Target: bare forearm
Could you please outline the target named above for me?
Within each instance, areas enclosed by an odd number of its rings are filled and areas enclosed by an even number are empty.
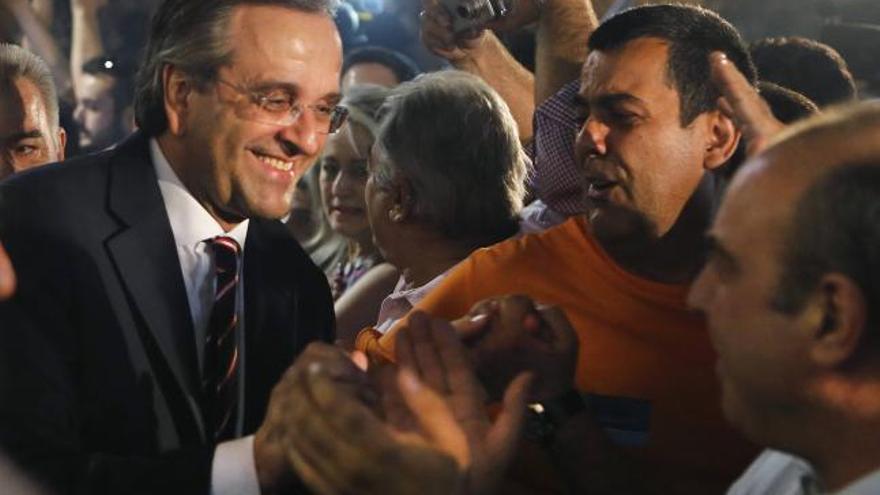
[[[546,0],[539,20],[536,38],[535,100],[538,105],[554,94],[565,84],[578,78],[582,65],[587,57],[587,40],[598,24],[591,0]]]
[[[83,64],[87,61],[102,54],[104,50],[103,43],[101,39],[97,13],[98,9],[94,7],[81,5],[76,2],[71,3],[72,25],[71,51],[70,70],[75,82],[79,80],[83,72]]]
[[[29,5],[25,2],[15,2],[10,8],[26,39],[28,48],[41,57],[51,69],[57,85],[59,94],[64,95],[70,87],[70,76],[67,65],[67,58],[60,50],[48,29],[47,25],[43,24]]]
[[[453,62],[456,68],[477,75],[498,92],[508,105],[517,124],[520,136],[520,140],[524,143],[530,141],[533,135],[532,120],[535,107],[534,97],[535,77],[513,57],[497,37],[490,31],[486,31],[483,35],[483,39],[478,47],[470,51],[467,57]]]

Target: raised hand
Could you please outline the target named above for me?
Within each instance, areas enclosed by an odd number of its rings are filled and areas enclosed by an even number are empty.
[[[407,326],[398,333],[396,346],[398,361],[403,368],[398,381],[403,399],[424,434],[434,446],[454,457],[464,473],[464,493],[473,495],[493,493],[512,457],[520,437],[525,415],[525,405],[531,380],[530,373],[520,373],[511,382],[504,393],[503,406],[495,421],[490,421],[486,407],[486,395],[473,370],[465,349],[451,324],[443,320],[431,318],[417,311],[409,317]]]
[[[711,74],[712,78],[722,95],[718,102],[720,110],[733,120],[742,133],[747,145],[747,153],[749,157],[757,155],[767,147],[774,136],[784,129],[785,125],[774,117],[770,108],[766,102],[730,60],[722,52],[715,52],[710,55]]]

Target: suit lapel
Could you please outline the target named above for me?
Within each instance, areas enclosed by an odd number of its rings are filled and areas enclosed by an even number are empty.
[[[127,290],[136,313],[140,314],[148,330],[147,338],[152,337],[161,357],[182,389],[196,425],[202,425],[200,406],[201,388],[191,315],[175,243],[153,166],[149,156],[148,139],[140,134],[136,134],[121,145],[111,166],[109,186],[109,209],[123,222],[123,228],[106,242],[109,254],[117,267],[122,284]]]
[[[296,247],[295,242],[278,222],[251,218],[244,256],[244,269],[246,377],[245,432],[257,428],[265,413],[265,400],[279,375],[279,367],[283,370],[290,362],[298,341],[296,321],[298,299],[296,295],[297,273],[290,260],[290,255]]]
[[[292,239],[273,239],[271,221],[252,218],[247,237],[244,263],[246,344],[248,349],[259,349],[261,344],[266,341],[278,343],[277,337],[282,334],[282,342],[295,341],[294,329],[290,322],[294,321],[292,316],[295,312],[294,286],[296,274],[283,256],[279,257],[276,250],[285,248]]]

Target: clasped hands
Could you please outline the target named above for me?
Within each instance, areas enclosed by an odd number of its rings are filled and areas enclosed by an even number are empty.
[[[274,389],[265,421],[255,436],[254,454],[262,491],[271,492],[284,486],[292,471],[315,492],[323,495],[353,493],[493,494],[515,452],[522,432],[527,401],[548,397],[570,388],[576,359],[576,338],[564,315],[557,309],[536,307],[525,297],[509,297],[481,302],[466,317],[451,323],[415,312],[396,336],[397,364],[372,365],[366,372],[364,355],[351,357],[340,349],[324,344],[310,344]],[[490,397],[501,399],[500,413],[491,419],[486,406]]]

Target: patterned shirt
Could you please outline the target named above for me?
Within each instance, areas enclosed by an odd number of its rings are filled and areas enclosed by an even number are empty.
[[[532,178],[532,187],[537,197],[553,211],[565,216],[569,216],[585,213],[585,203],[581,171],[575,160],[574,145],[577,132],[577,118],[573,100],[579,89],[579,81],[574,81],[562,87],[556,94],[549,98],[536,109],[534,117],[535,137],[531,151],[534,164],[534,174]]]

